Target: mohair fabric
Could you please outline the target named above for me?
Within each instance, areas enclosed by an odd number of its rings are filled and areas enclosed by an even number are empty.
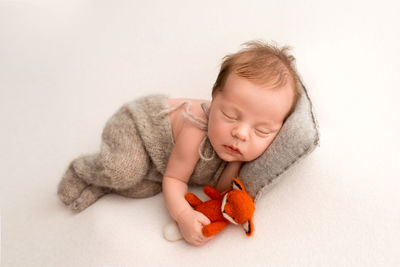
[[[154,95],[141,98],[126,105],[133,119],[136,123],[137,130],[143,142],[145,148],[150,158],[160,175],[157,177],[149,177],[146,179],[162,182],[162,175],[165,171],[168,160],[174,144],[169,116],[164,111],[168,109],[167,101],[167,97],[163,95]],[[202,185],[210,184],[215,186],[219,177],[226,165],[226,163],[215,154],[213,158],[209,160],[200,159],[196,165],[195,169],[190,178],[189,184]],[[202,149],[204,155],[213,155],[213,149],[208,138],[207,138]]]
[[[312,152],[319,143],[319,136],[317,123],[312,108],[312,104],[304,85],[300,84],[302,90],[300,98],[292,114],[285,121],[280,131],[266,151],[258,158],[250,162],[244,164],[240,171],[239,178],[243,183],[248,193],[257,201],[267,189],[278,180],[279,177],[294,164],[307,155]]]
[[[162,191],[161,183],[174,143],[169,116],[164,110],[168,110],[167,97],[162,95],[153,95],[140,98],[126,104],[115,113],[107,122],[103,130],[101,147],[99,153],[84,155],[72,161],[61,181],[58,188],[58,195],[62,201],[76,211],[80,211],[89,206],[105,193],[114,192],[129,197],[150,197]],[[226,163],[216,155],[210,160],[199,160],[189,182],[191,184],[204,185],[208,184],[215,185]],[[213,154],[213,149],[207,137],[202,148],[205,155]]]
[[[121,107],[108,121],[103,129],[101,148],[99,153],[82,156],[72,161],[59,185],[58,193],[61,200],[66,204],[79,211],[90,205],[105,193],[114,192],[129,197],[149,197],[161,192],[161,183],[174,143],[168,111],[167,97],[163,95],[150,95],[130,102]],[[303,86],[301,96],[293,112],[286,120],[277,136],[267,150],[259,158],[244,164],[240,171],[239,178],[245,186],[248,193],[257,201],[265,190],[290,167],[311,152],[319,144],[319,138],[316,121],[312,109],[312,105],[305,88]],[[212,160],[205,160],[200,158],[190,179],[189,184],[216,186],[218,179],[227,164],[216,155],[207,137],[203,150],[204,155],[215,154]]]

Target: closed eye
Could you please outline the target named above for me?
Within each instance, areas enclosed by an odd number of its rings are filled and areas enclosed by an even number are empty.
[[[236,120],[237,119],[234,115],[228,114],[222,110],[221,109],[222,114],[228,119],[232,120]]]
[[[271,135],[273,133],[262,130],[256,129],[256,133],[261,136],[263,137],[267,137]]]

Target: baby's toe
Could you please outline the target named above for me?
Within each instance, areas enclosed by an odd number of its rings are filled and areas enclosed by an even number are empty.
[[[111,190],[106,188],[90,185],[85,188],[77,199],[71,203],[70,208],[75,211],[79,212],[85,209],[91,205],[98,199],[105,194],[111,192]]]
[[[83,190],[88,186],[83,180],[79,178],[73,170],[71,166],[70,166],[66,172],[58,186],[58,191],[57,193],[59,198],[64,204],[69,205],[80,196]]]
[[[85,199],[79,198],[77,199],[71,203],[69,207],[74,211],[76,212],[80,212],[82,211],[91,205],[93,203],[87,203],[89,202]]]

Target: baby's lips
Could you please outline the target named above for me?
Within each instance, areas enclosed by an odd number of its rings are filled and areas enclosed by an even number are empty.
[[[232,149],[239,152],[240,153],[241,152],[239,148],[233,147],[232,148]]]
[[[229,145],[231,146],[227,146],[233,150],[238,152],[241,153],[240,149],[234,146],[233,146]]]

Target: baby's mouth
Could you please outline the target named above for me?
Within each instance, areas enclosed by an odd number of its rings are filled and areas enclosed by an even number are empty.
[[[231,153],[236,154],[240,154],[241,152],[239,151],[241,150],[233,146],[224,145],[224,148]]]

